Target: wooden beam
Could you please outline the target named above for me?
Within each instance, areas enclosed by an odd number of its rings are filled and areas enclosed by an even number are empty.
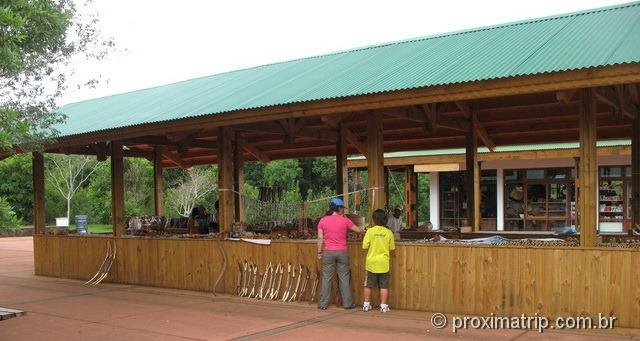
[[[116,237],[124,234],[124,170],[123,149],[123,145],[121,142],[113,141],[111,143],[111,190],[112,212],[112,219],[113,233]]]
[[[344,131],[346,128],[343,124],[339,124],[337,131],[339,138],[336,144],[336,194],[341,197],[347,207],[349,206],[348,199],[349,199],[347,195],[343,195],[349,192],[348,183],[348,172],[347,161],[348,157],[347,152],[347,143]]]
[[[562,91],[557,91],[556,94],[556,99],[560,102],[567,104],[571,103],[574,97],[578,90],[564,90]]]
[[[233,204],[233,179],[233,136],[230,127],[220,127],[218,130],[218,155],[217,159],[218,167],[219,210],[218,212],[219,218],[220,233],[230,232],[232,228],[234,211]]]
[[[180,168],[187,169],[192,167],[192,165],[188,162],[183,160],[181,156],[170,151],[164,151],[163,156],[170,161]]]
[[[211,115],[206,115],[167,122],[161,122],[59,138],[56,143],[47,146],[47,148],[56,148],[62,146],[80,145],[97,141],[105,141],[117,138],[122,139],[176,131],[182,131],[205,128],[210,129],[220,126],[272,121],[279,119],[295,117],[309,117],[367,110],[390,108],[428,103],[462,100],[467,100],[553,91],[627,83],[640,82],[640,64],[628,64],[524,76],[421,88],[329,100],[307,102],[303,103],[237,111],[215,115],[214,121]],[[25,152],[19,147],[7,153]],[[2,151],[4,156],[8,151]]]
[[[269,163],[271,160],[269,156],[263,152],[258,149],[257,147],[243,142],[243,149],[252,155],[259,161],[263,163]]]
[[[122,142],[128,145],[135,144],[144,144],[156,146],[160,146],[179,147],[178,143],[170,140],[166,137],[162,136],[146,136],[148,137],[144,137],[130,138]],[[187,144],[185,140],[182,145],[182,148],[192,148],[211,149],[215,149],[215,145],[213,147],[211,141],[201,139],[197,139],[193,138]]]
[[[235,193],[234,194],[235,221],[240,222],[247,222],[246,217],[244,203],[244,171],[243,144],[244,142],[240,132],[235,132],[235,139],[233,159],[233,184]]]
[[[344,134],[344,138],[352,145],[365,157],[368,155],[368,149],[366,144],[359,140],[355,134],[350,130],[345,127],[341,130],[341,134]],[[324,123],[333,128],[336,129],[338,128],[339,122],[335,117],[324,116],[320,118]]]
[[[523,160],[536,160],[579,157],[579,149],[575,148],[569,149],[545,150],[520,151],[512,152],[479,153],[478,156],[479,161]],[[434,155],[392,158],[385,158],[385,166],[400,166],[409,165],[438,164],[461,163],[465,161],[465,154],[448,154],[446,155]],[[598,156],[614,156],[631,155],[631,148],[628,146],[618,146],[614,147],[604,147],[598,148]],[[367,163],[365,159],[348,160],[348,168],[365,168]]]
[[[367,141],[367,164],[368,186],[370,190],[368,193],[370,200],[370,214],[376,209],[384,209],[386,200],[384,186],[385,182],[384,175],[384,161],[382,115],[378,112],[373,112],[368,114]],[[371,219],[368,220],[372,223]]]
[[[154,207],[156,216],[160,216],[164,215],[164,200],[163,196],[164,186],[163,169],[162,165],[163,155],[163,147],[155,147],[154,150],[153,168],[154,180]]]
[[[384,114],[388,116],[405,119],[414,122],[423,124],[426,131],[434,132],[439,128],[449,129],[461,132],[467,132],[470,126],[469,122],[463,119],[446,117],[437,112],[437,106],[434,104],[424,105],[414,106],[403,112],[401,111],[385,111]]]
[[[614,117],[621,118],[625,116],[632,119],[636,119],[637,106],[625,97],[623,85],[619,84],[612,87],[602,87],[595,89],[595,96],[598,101],[610,106],[613,110]]]
[[[496,146],[490,137],[488,133],[484,127],[479,120],[477,113],[473,112],[467,102],[459,101],[455,101],[455,103],[458,107],[472,123],[472,129],[477,129],[477,135],[483,142],[486,147],[491,151],[495,151]]]
[[[438,119],[438,103],[431,103],[429,104],[425,104],[421,106],[425,116],[426,120],[426,125],[427,131],[432,132],[436,132],[438,129],[439,120]]]
[[[632,187],[632,227],[640,225],[640,116],[634,120],[632,144],[632,175],[631,179]],[[636,111],[636,115],[640,115],[640,112]]]
[[[626,86],[628,90],[632,103],[633,103],[637,106],[636,107],[640,106],[640,92],[639,85],[637,84],[627,84]]]
[[[338,139],[335,131],[331,131],[320,129],[305,128],[306,120],[305,118],[301,118],[297,119],[289,119],[279,120],[269,123],[242,125],[233,127],[234,130],[246,132],[280,135],[284,136],[283,142],[286,144],[290,144],[294,143],[296,137],[304,137],[334,142]]]
[[[109,147],[108,147],[106,142],[98,142],[89,145],[90,149],[95,153],[97,161],[98,161],[102,162],[107,160],[109,153]]]
[[[363,189],[362,188],[361,183],[361,169],[357,168],[358,169],[354,169],[354,191]],[[360,192],[358,192],[354,194],[354,210],[360,212],[362,211],[362,196]]]
[[[45,232],[45,182],[44,159],[43,153],[35,152],[32,155],[32,169],[33,191],[33,218],[34,234],[41,234]]]
[[[467,202],[468,226],[471,226],[474,232],[480,231],[480,173],[477,149],[478,133],[479,129],[473,123],[471,128],[466,137],[466,188]]]
[[[406,226],[409,228],[417,227],[418,222],[417,221],[417,173],[414,172],[413,166],[407,166],[404,168],[405,174],[405,209],[407,222]]]
[[[580,235],[580,242],[581,246],[587,246],[591,247],[596,245],[597,229],[598,195],[597,182],[598,178],[596,142],[597,138],[596,129],[596,111],[595,94],[593,89],[589,88],[580,90],[579,94],[580,104],[580,129],[579,131],[580,141],[579,183],[578,210],[579,217]]]

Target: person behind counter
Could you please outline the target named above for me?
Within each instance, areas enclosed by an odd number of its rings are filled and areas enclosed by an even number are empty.
[[[347,249],[347,231],[351,230],[360,234],[364,231],[352,222],[352,221],[344,216],[344,202],[338,198],[334,198],[330,200],[329,206],[332,213],[323,217],[318,224],[318,232],[317,249],[318,259],[322,259],[323,272],[321,292],[318,305],[318,309],[327,309],[330,301],[332,288],[332,280],[337,267],[340,292],[344,309],[351,309],[355,307],[352,300],[349,279],[350,275],[348,254]]]
[[[387,225],[392,232],[394,233],[398,233],[403,229],[405,228],[404,224],[401,217],[402,212],[401,207],[397,206],[394,208],[393,215],[389,217]]]
[[[384,313],[389,311],[388,300],[388,288],[390,264],[390,251],[395,250],[395,243],[393,233],[385,226],[387,222],[387,215],[384,210],[378,209],[373,212],[372,218],[375,226],[367,230],[362,243],[362,248],[367,250],[366,261],[366,276],[364,286],[364,298],[363,311],[370,311],[372,308],[370,301],[372,288],[379,287],[381,300],[380,311]]]

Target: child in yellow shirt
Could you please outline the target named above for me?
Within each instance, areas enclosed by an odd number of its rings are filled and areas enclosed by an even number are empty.
[[[379,287],[381,300],[380,311],[384,313],[390,310],[387,303],[389,294],[388,289],[390,262],[390,251],[395,249],[394,237],[392,231],[386,227],[388,216],[384,210],[378,209],[373,212],[372,218],[375,225],[367,230],[363,240],[362,248],[367,250],[366,263],[366,269],[367,273],[364,285],[364,298],[363,311],[370,311],[372,308],[370,301],[372,288]]]

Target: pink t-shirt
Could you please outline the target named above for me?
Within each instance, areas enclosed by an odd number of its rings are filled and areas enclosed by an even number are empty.
[[[347,251],[347,232],[354,224],[351,220],[334,212],[332,215],[321,218],[318,224],[318,229],[323,231],[324,241],[324,251]]]

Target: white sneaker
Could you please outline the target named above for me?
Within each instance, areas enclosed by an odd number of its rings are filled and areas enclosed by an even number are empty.
[[[381,306],[380,311],[380,312],[385,313],[390,311],[390,309],[388,305],[386,306]]]
[[[372,308],[371,304],[364,304],[363,306],[363,310],[364,312],[368,312],[368,311],[372,310]]]

